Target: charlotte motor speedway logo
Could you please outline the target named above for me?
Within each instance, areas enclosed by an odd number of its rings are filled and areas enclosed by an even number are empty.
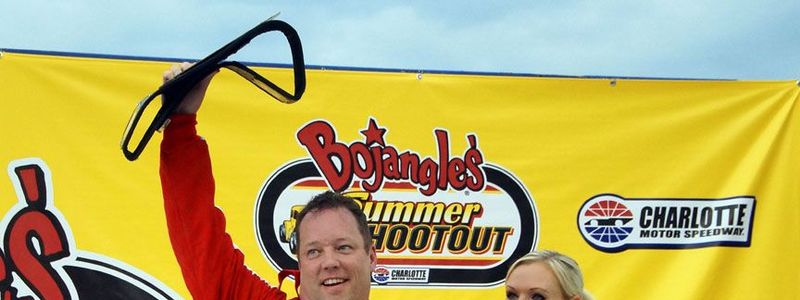
[[[750,245],[755,205],[755,198],[751,196],[744,196],[719,199],[627,199],[611,194],[602,194],[591,198],[584,203],[578,214],[577,223],[579,231],[587,242],[596,249],[607,252],[617,252],[632,248],[691,248],[715,246],[733,246],[746,247]]]
[[[375,285],[430,287],[455,286],[494,286],[503,282],[509,264],[535,248],[538,238],[538,220],[533,200],[521,182],[510,172],[487,162],[478,145],[477,134],[466,134],[467,148],[461,152],[451,153],[449,131],[441,129],[434,130],[433,135],[438,154],[428,156],[409,150],[402,150],[386,141],[387,128],[380,127],[375,119],[369,119],[365,128],[359,132],[365,137],[360,141],[344,142],[337,139],[335,128],[326,120],[311,121],[297,131],[298,143],[309,153],[309,157],[290,162],[274,172],[263,186],[256,205],[256,230],[264,255],[279,269],[296,268],[293,240],[297,214],[311,197],[328,189],[342,192],[352,197],[365,213],[378,255],[378,266],[372,276]]]

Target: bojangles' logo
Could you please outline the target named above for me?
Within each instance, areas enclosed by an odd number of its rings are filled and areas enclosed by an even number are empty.
[[[538,237],[538,220],[533,200],[522,183],[510,172],[488,161],[479,147],[477,133],[466,134],[466,150],[451,152],[450,134],[444,129],[432,129],[437,154],[427,155],[387,143],[387,128],[379,127],[377,119],[371,118],[360,132],[364,138],[354,141],[343,141],[337,138],[336,130],[329,121],[321,120],[312,121],[299,128],[296,135],[299,146],[308,152],[308,157],[293,161],[276,170],[265,182],[257,200],[255,221],[257,236],[266,257],[279,269],[296,268],[297,262],[291,253],[295,250],[291,238],[296,228],[296,215],[313,195],[327,189],[343,192],[354,199],[366,216],[378,257],[379,268],[372,277],[376,285],[399,286],[493,286],[501,283],[510,263],[535,248]]]
[[[11,161],[8,170],[19,200],[16,205],[9,210],[0,222],[0,230],[5,233],[0,251],[0,300],[23,299],[177,299],[177,295],[162,283],[146,274],[119,261],[93,253],[76,249],[73,235],[66,220],[54,205],[51,174],[45,163],[36,157]]]
[[[480,167],[484,163],[482,154],[477,145],[477,137],[473,134],[466,135],[469,145],[462,157],[450,157],[449,137],[447,131],[438,129],[434,131],[438,152],[438,160],[429,157],[422,159],[419,154],[408,150],[401,153],[391,145],[385,144],[384,135],[387,129],[378,127],[374,119],[370,119],[368,127],[360,132],[365,136],[364,142],[357,141],[347,144],[336,140],[335,132],[331,125],[323,121],[313,121],[297,131],[297,139],[306,149],[332,189],[338,191],[342,191],[349,187],[354,177],[362,179],[361,186],[367,192],[379,191],[385,180],[401,181],[405,180],[418,186],[421,193],[426,196],[432,195],[438,190],[445,191],[450,187],[456,190],[468,189],[472,191],[481,191],[485,184],[485,174]]]

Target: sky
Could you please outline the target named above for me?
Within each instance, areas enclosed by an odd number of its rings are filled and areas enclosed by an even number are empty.
[[[0,48],[168,58],[181,60],[202,58],[277,12],[300,33],[307,65],[418,70],[516,73],[549,75],[763,80],[798,80],[800,74],[800,1],[713,1],[691,0],[657,1],[473,1],[469,0],[455,1],[199,1],[183,0],[103,1],[97,0],[41,1],[0,0]],[[289,51],[277,34],[268,34],[256,39],[232,58],[243,62],[285,63],[290,61]]]

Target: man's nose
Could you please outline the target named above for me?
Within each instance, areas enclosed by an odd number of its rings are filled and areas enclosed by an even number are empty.
[[[338,268],[340,265],[338,254],[335,253],[335,251],[326,251],[326,252],[323,256],[322,266],[324,270],[334,269]]]

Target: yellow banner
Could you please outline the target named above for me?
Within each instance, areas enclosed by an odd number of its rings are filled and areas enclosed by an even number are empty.
[[[270,283],[277,284],[277,271],[297,265],[288,243],[293,227],[293,213],[317,192],[333,188],[355,195],[368,218],[379,257],[371,294],[374,299],[503,299],[505,271],[513,260],[535,249],[553,249],[577,259],[583,270],[587,288],[597,299],[791,299],[800,279],[800,260],[794,254],[800,245],[800,185],[796,176],[800,165],[799,88],[795,81],[717,81],[563,78],[323,70],[308,70],[308,88],[302,101],[289,105],[279,103],[227,70],[214,78],[198,118],[198,131],[210,145],[216,183],[216,204],[226,213],[228,233],[245,256],[245,264]],[[6,212],[0,224],[4,234],[2,292],[42,297],[105,298],[114,290],[134,298],[190,298],[168,238],[158,171],[158,134],[137,162],[127,162],[118,147],[121,135],[135,103],[160,85],[162,72],[171,64],[163,62],[4,52],[0,58],[0,142],[0,161],[7,166],[9,178],[0,182],[0,207]],[[258,72],[281,82],[291,82],[290,69],[257,67]],[[290,283],[283,290],[294,296]]]

